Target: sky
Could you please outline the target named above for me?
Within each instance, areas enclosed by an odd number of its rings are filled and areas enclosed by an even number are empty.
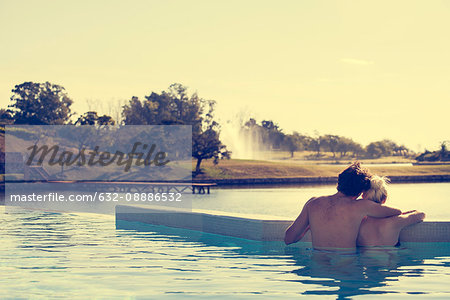
[[[217,101],[216,115],[223,125],[240,116],[274,120],[287,133],[294,131],[306,134],[336,134],[350,137],[364,145],[387,137],[416,151],[438,149],[441,142],[450,139],[448,121],[450,102],[450,0],[413,1],[289,1],[217,0],[73,1],[40,1],[1,0],[0,7],[0,107],[5,108],[10,104],[11,91],[15,85],[28,81],[41,82],[47,81],[64,86],[68,94],[74,101],[73,110],[80,114],[92,109],[105,113],[116,111],[120,104],[136,96],[142,99],[153,91],[159,92],[176,82],[184,84],[201,97]]]

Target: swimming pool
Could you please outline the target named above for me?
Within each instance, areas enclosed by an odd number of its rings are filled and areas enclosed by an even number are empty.
[[[115,224],[114,216],[76,213],[53,213],[11,208],[4,214],[4,207],[0,207],[0,221],[2,229],[0,233],[0,298],[102,298],[106,299],[117,298],[250,298],[296,298],[303,296],[321,298],[352,297],[356,295],[375,297],[379,296],[404,297],[413,295],[445,298],[450,296],[450,245],[446,243],[426,244],[409,244],[399,249],[381,249],[361,252],[356,255],[340,255],[318,252],[302,247],[286,247],[280,242],[259,242],[161,226],[121,223]]]

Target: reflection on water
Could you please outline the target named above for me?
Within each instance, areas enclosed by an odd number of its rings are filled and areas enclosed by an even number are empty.
[[[379,249],[375,251],[361,251],[357,254],[349,255],[326,253],[315,251],[306,254],[304,250],[291,254],[299,268],[292,272],[301,277],[297,281],[304,284],[318,284],[322,288],[309,290],[304,294],[323,295],[337,295],[342,298],[366,294],[383,294],[396,293],[390,287],[390,281],[398,281],[404,276],[415,276],[420,277],[425,276],[426,271],[415,267],[423,264],[425,258],[435,258],[436,256],[449,255],[449,251],[421,253],[420,255],[411,255],[412,250],[407,248],[401,249]],[[414,287],[409,287],[411,293],[417,293]]]
[[[399,248],[362,250],[356,255],[342,255],[313,251],[306,245],[285,246],[279,242],[259,242],[192,231],[120,221],[115,224],[113,217],[88,214],[64,214],[25,210],[17,208],[0,213],[0,285],[0,298],[46,298],[50,297],[75,298],[92,298],[98,296],[102,298],[157,298],[167,296],[181,296],[216,298],[244,298],[256,295],[272,299],[293,298],[303,295],[321,297],[328,295],[334,298],[349,298],[355,295],[369,294],[373,296],[383,294],[407,296],[413,293],[422,293],[434,296],[450,296],[448,285],[450,277],[450,244],[410,244]]]
[[[404,277],[411,277],[426,278],[429,274],[441,269],[444,276],[450,279],[450,243],[432,244],[410,243],[406,246],[398,247],[359,248],[357,253],[335,253],[327,251],[319,251],[311,249],[307,243],[301,245],[287,246],[279,242],[260,242],[228,237],[222,237],[217,235],[186,230],[119,220],[115,222],[118,228],[142,231],[154,231],[179,238],[187,242],[196,242],[207,246],[226,247],[228,251],[235,253],[237,257],[253,257],[261,259],[277,259],[285,266],[291,266],[292,270],[283,270],[284,275],[293,274],[297,276],[284,279],[278,277],[279,281],[300,283],[299,292],[304,295],[334,295],[343,298],[351,297],[356,295],[402,293],[403,291],[395,291],[391,284],[400,280]],[[414,286],[408,286],[407,294],[427,294],[437,292],[418,289]],[[438,291],[450,294],[450,289],[445,286],[442,279]],[[278,273],[283,269],[274,267],[271,272]]]

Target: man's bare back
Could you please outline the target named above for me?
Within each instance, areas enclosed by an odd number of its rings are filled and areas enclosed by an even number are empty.
[[[313,239],[313,244],[314,248],[354,248],[359,229],[359,225],[365,216],[358,207],[357,201],[338,193],[331,196],[318,197],[307,206],[310,226]]]
[[[351,197],[339,192],[333,195],[314,198],[310,199],[305,205],[302,211],[298,217],[286,232],[285,243],[288,244],[296,242],[300,240],[309,228],[311,231],[313,247],[319,249],[355,248],[360,225],[364,217],[368,215],[375,217],[388,217],[401,214],[400,210],[381,205],[367,200],[356,200],[357,197]]]

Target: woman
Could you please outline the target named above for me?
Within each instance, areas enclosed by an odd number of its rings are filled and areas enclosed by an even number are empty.
[[[393,217],[381,218],[366,217],[361,223],[358,236],[357,243],[358,246],[395,246],[399,245],[399,236],[402,229],[407,226],[423,221],[425,214],[416,210],[412,210]],[[362,194],[362,199],[370,200],[382,204],[384,204],[387,198],[387,183],[389,182],[388,178],[373,175],[370,180],[371,188]]]

